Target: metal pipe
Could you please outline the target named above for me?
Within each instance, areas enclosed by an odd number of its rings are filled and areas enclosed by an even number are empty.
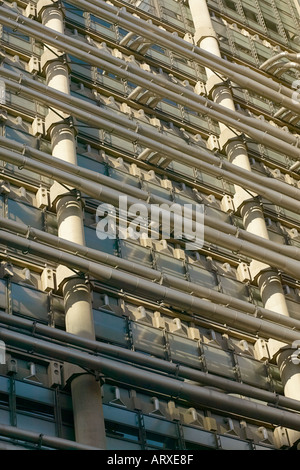
[[[23,441],[32,443],[36,444],[40,447],[53,448],[59,450],[77,450],[94,451],[103,450],[103,449],[91,446],[84,445],[65,439],[57,437],[46,435],[42,433],[38,433],[27,430],[21,429],[17,427],[3,424],[0,424],[0,435],[11,439]]]
[[[39,173],[62,182],[73,185],[80,191],[100,201],[112,201],[118,204],[119,198],[123,194],[98,184],[91,186],[89,182],[72,175],[69,176],[53,167],[39,162],[34,162],[26,157],[21,155],[17,155],[7,150],[0,149],[0,155],[3,160],[12,162],[24,168],[28,168]],[[299,278],[299,264],[292,259],[288,259],[284,256],[266,249],[263,249],[259,246],[254,246],[250,243],[220,232],[218,233],[207,227],[205,234],[206,239],[215,242],[220,243],[237,251],[251,256],[256,259],[259,257],[260,261],[267,262],[278,267],[291,275],[297,279]],[[138,202],[135,198],[128,197],[127,202],[128,206]],[[151,205],[144,203],[146,209],[151,213]]]
[[[285,58],[292,61],[299,61],[300,57],[300,54],[298,53],[290,53],[287,51],[283,51],[271,57],[264,62],[259,68],[263,70],[268,70],[271,65],[272,65],[279,60],[283,58]]]
[[[203,149],[197,149],[198,153],[197,158],[191,157],[185,153],[170,149],[167,145],[163,146],[153,140],[152,143],[148,141],[145,145],[152,145],[154,149],[163,153],[178,161],[185,162],[189,165],[214,175],[219,178],[223,178],[236,184],[240,184],[249,189],[254,191],[261,187],[260,194],[268,199],[274,197],[274,192],[269,193],[268,188],[276,193],[280,193],[294,199],[300,200],[300,190],[297,188],[270,177],[265,177],[255,173],[250,172],[231,163],[213,156]],[[61,168],[68,172],[76,172],[77,175],[85,177],[97,182],[103,182],[107,185],[118,187],[121,183],[114,182],[111,178],[90,170],[73,166],[67,162],[59,159],[53,159],[57,168]],[[31,147],[0,136],[0,142],[3,146],[17,150],[38,160],[44,161],[50,158],[48,154]],[[138,197],[142,197],[143,191],[140,189],[134,188],[128,184],[124,184],[124,188]],[[276,197],[277,203],[285,204],[287,200]],[[158,134],[162,139],[162,133]],[[190,147],[187,147],[187,153]],[[135,138],[130,134],[132,139]]]
[[[84,193],[104,202],[109,201],[113,201],[118,204],[121,193],[112,190],[99,184],[91,186],[88,181],[73,176],[69,176],[50,166],[39,162],[33,162],[26,157],[13,154],[7,150],[0,149],[0,155],[5,161],[9,161],[25,168],[28,168],[39,173],[65,183],[69,183]],[[207,240],[211,240],[215,243],[220,243],[237,251],[251,256],[256,259],[258,256],[260,261],[267,262],[279,268],[288,273],[297,279],[299,278],[299,264],[292,259],[288,259],[284,256],[251,244],[251,243],[214,230],[207,227],[204,234]],[[138,201],[134,198],[128,197],[127,203],[128,207]],[[151,205],[144,203],[146,209],[151,213]],[[174,215],[171,213],[171,223]]]
[[[242,331],[261,335],[262,337],[273,338],[289,344],[296,340],[300,340],[300,333],[293,330],[241,312],[221,305],[214,304],[173,288],[166,287],[127,273],[122,272],[56,249],[20,237],[11,233],[2,231],[0,233],[0,242],[5,245],[17,249],[24,250],[29,254],[35,255],[58,264],[62,264],[72,269],[76,269],[102,282],[107,285],[111,285],[141,296],[148,299],[157,301],[174,306],[187,312],[198,313],[212,321],[217,321]]]
[[[167,97],[198,112],[202,112],[221,122],[226,123],[246,134],[251,136],[256,128],[256,133],[265,145],[278,149],[278,147],[274,147],[274,142],[268,136],[273,136],[292,145],[297,145],[297,137],[292,134],[273,126],[266,122],[239,114],[237,120],[237,115],[235,109],[225,109],[207,98],[200,96],[184,87],[168,81],[163,77],[158,74],[155,75],[143,70],[135,65],[124,61],[107,53],[104,48],[97,48],[90,44],[86,44],[73,38],[57,34],[54,39],[46,28],[41,31],[35,31],[37,26],[38,30],[42,27],[36,22],[34,22],[34,29],[22,25],[17,28],[42,40],[47,39],[48,42],[58,46],[70,53],[86,61],[88,56],[88,62],[116,74],[121,77],[137,84],[162,96]],[[12,27],[16,25],[14,22],[7,19],[2,20]],[[33,21],[25,18],[25,21]]]
[[[37,81],[16,72],[7,69],[2,66],[0,67],[1,77],[8,87],[19,93],[23,93],[37,99],[45,104],[52,104],[68,114],[81,118],[85,116],[85,112],[89,113],[89,120],[94,114],[98,117],[106,117],[111,118],[111,111],[103,107],[100,110],[98,106],[50,88]],[[289,133],[281,130],[262,121],[250,118],[249,123],[244,123],[246,117],[237,118],[237,113],[232,111],[232,118],[225,117],[230,110],[217,103],[204,99],[203,111],[207,114],[211,114],[214,118],[239,130],[250,136],[258,142],[269,147],[279,150],[294,158],[299,158],[299,150],[295,147],[298,141],[296,137]],[[120,114],[114,113],[116,122],[119,123],[129,129],[135,129],[136,121],[129,119],[124,113]],[[143,127],[139,122],[138,127],[138,132],[151,138],[153,131]],[[167,139],[167,136],[160,133],[161,137],[169,146],[177,148],[171,138]],[[198,149],[198,151],[206,155],[206,159],[212,161],[213,157],[208,150]],[[115,130],[111,123],[102,124],[101,125],[108,130]],[[180,86],[178,90],[174,95],[173,99],[178,98],[178,93],[182,93],[182,89]],[[214,106],[218,106],[218,112],[210,111]],[[164,87],[172,87],[167,80]],[[197,99],[197,95],[192,94],[194,103]],[[187,104],[193,106],[192,101]],[[168,92],[161,90],[162,94]],[[199,107],[197,102],[197,109],[199,112]],[[152,81],[150,73],[149,80]],[[95,122],[91,120],[91,125]],[[144,85],[147,86],[148,80]]]
[[[152,40],[154,44],[158,43],[168,49],[197,62],[206,67],[210,68],[231,79],[234,83],[262,94],[268,98],[277,102],[279,97],[283,106],[288,107],[288,102],[294,111],[299,112],[300,103],[292,103],[292,100],[286,100],[285,97],[292,98],[292,91],[287,87],[270,79],[255,71],[247,67],[231,62],[229,68],[226,60],[218,57],[192,43],[188,42],[177,35],[174,35],[167,31],[155,25],[151,22],[147,22],[127,12],[125,8],[119,8],[108,2],[104,2],[100,0],[94,0],[92,2],[81,0],[70,0],[70,3],[114,24],[118,24],[126,29],[135,33],[147,39]]]
[[[37,97],[43,101],[59,107],[69,113],[81,118],[92,126],[101,127],[112,133],[115,132],[119,135],[128,139],[139,143],[174,159],[185,163],[196,168],[202,168],[203,164],[199,162],[198,157],[213,162],[213,156],[204,150],[191,145],[176,142],[170,137],[141,125],[137,121],[133,121],[103,108],[100,110],[95,106],[80,100],[75,101],[75,98],[70,99],[74,104],[73,106],[67,105],[62,105],[58,99],[52,99],[50,95],[53,94],[60,95],[63,101],[65,95],[55,92],[46,87],[44,93],[29,90],[21,85],[16,83],[10,82],[10,86],[19,91],[22,89],[27,95]],[[288,185],[283,184],[270,178],[262,178],[266,185],[273,185],[277,187],[277,191],[271,190],[252,182],[251,172],[239,168],[236,173],[244,172],[247,182],[237,174],[226,172],[226,178],[230,181],[238,184],[239,179],[249,189],[254,191],[267,198],[279,206],[287,208],[296,213],[300,213],[300,208],[299,203],[292,198],[284,194],[284,188],[282,193],[277,192],[280,187],[290,188],[286,190],[295,192],[299,196],[299,190]],[[85,111],[77,110],[74,106],[84,107],[82,103],[91,106],[91,111],[87,113]],[[48,96],[44,95],[47,89]],[[217,159],[219,165],[221,160]],[[130,127],[135,130],[128,129]]]
[[[157,283],[189,293],[193,293],[196,297],[201,297],[213,302],[231,307],[256,316],[296,330],[300,330],[300,321],[296,319],[284,316],[272,311],[217,291],[200,285],[196,283],[185,281],[174,276],[163,274],[160,271],[140,265],[101,251],[81,246],[42,231],[17,222],[2,218],[0,218],[0,228],[11,231],[48,245],[51,247],[76,254],[85,259],[113,267],[145,278]]]
[[[244,417],[272,423],[277,425],[286,426],[292,429],[300,430],[300,418],[298,414],[285,410],[267,406],[260,403],[250,401],[204,387],[200,387],[181,380],[177,380],[164,375],[142,370],[136,367],[106,358],[95,357],[86,353],[38,339],[0,328],[0,337],[10,346],[21,348],[28,351],[65,361],[96,371],[121,383],[169,395],[176,399],[183,399],[198,407],[203,406],[224,411],[230,414],[237,414]]]
[[[95,13],[95,15],[112,22],[114,24],[118,24],[142,36],[147,38],[154,43],[158,43],[170,50],[177,52],[205,66],[210,67],[242,87],[247,88],[259,93],[289,109],[299,113],[299,106],[292,99],[292,91],[288,88],[272,80],[269,77],[265,77],[251,69],[231,62],[229,69],[227,60],[216,57],[212,54],[194,45],[175,35],[170,36],[170,33],[150,23],[140,19],[135,16],[133,23],[132,15],[126,12],[124,8],[118,8],[105,2],[95,2],[91,3],[80,0],[72,0],[71,3]],[[29,19],[7,8],[0,8],[2,16],[1,20],[4,25],[10,16],[18,25],[14,23],[14,28],[22,27],[23,24],[31,24]],[[35,30],[31,30],[31,35],[35,34]],[[22,24],[19,22],[21,17]],[[36,25],[34,29],[39,28]],[[83,42],[79,43],[83,46]]]
[[[116,198],[111,191],[111,199],[106,199],[106,192],[101,198],[108,202],[112,201],[117,203],[117,199],[121,194],[137,198],[131,202],[133,203],[140,199],[146,202],[156,204],[164,204],[173,205],[169,200],[156,196],[131,185],[114,179],[110,177],[69,163],[21,143],[0,136],[0,144],[4,147],[10,148],[17,151],[23,155],[27,155],[34,159],[50,164],[52,168],[59,169],[74,176],[98,183],[114,190],[118,191]],[[250,242],[276,252],[285,256],[300,260],[300,249],[295,246],[282,245],[267,239],[263,239],[260,237],[214,217],[205,214],[205,225],[227,234]],[[70,184],[78,185],[79,178],[78,180],[71,180]],[[23,166],[19,159],[16,163]],[[67,174],[67,182],[69,182]]]
[[[115,358],[121,361],[130,363],[155,370],[178,377],[194,381],[204,385],[218,388],[227,392],[237,394],[263,401],[269,404],[275,404],[278,406],[300,411],[300,402],[250,385],[228,379],[178,364],[114,345],[76,336],[61,330],[44,325],[38,322],[28,320],[24,318],[8,315],[0,311],[0,323],[9,328],[26,330],[30,334],[34,332],[34,336],[39,339],[54,340],[58,341],[62,345],[68,344],[68,347],[84,349],[87,352],[100,354]]]

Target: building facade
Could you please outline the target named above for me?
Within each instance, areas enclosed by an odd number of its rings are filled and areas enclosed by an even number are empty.
[[[300,6],[295,0],[132,0],[2,1],[0,7],[1,55],[0,78],[0,148],[1,170],[0,193],[0,449],[212,450],[296,450],[300,436],[300,398],[298,345],[300,341],[300,165],[299,161],[300,85]],[[175,208],[189,208],[185,216],[191,226],[177,236]],[[144,216],[154,207],[164,208],[155,223]],[[189,244],[200,225],[205,228],[196,244]],[[167,219],[169,230],[167,237],[162,226]],[[199,206],[203,212],[200,223],[196,217]]]

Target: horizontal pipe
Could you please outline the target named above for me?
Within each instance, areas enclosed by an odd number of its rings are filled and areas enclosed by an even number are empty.
[[[29,333],[40,339],[49,340],[56,340],[63,344],[73,348],[79,347],[93,354],[98,353],[140,366],[176,376],[177,377],[194,381],[204,385],[218,388],[227,392],[241,395],[263,401],[269,404],[274,404],[300,412],[300,402],[290,398],[240,382],[236,382],[226,378],[197,370],[192,368],[141,353],[114,345],[77,336],[61,330],[44,325],[38,322],[0,312],[0,322],[5,326],[25,330]]]
[[[77,351],[68,347],[62,346],[25,335],[0,328],[0,336],[7,345],[27,350],[32,354],[38,354],[64,361],[95,371],[99,371],[105,376],[131,386],[169,395],[175,399],[183,399],[195,406],[203,406],[231,414],[237,414],[244,417],[287,427],[291,429],[300,430],[300,416],[296,413],[239,398],[210,389],[171,378],[165,375],[143,370],[128,364],[102,357],[95,357],[82,351]]]
[[[34,161],[23,155],[19,155],[5,149],[0,149],[0,156],[2,159],[39,173],[63,183],[67,183],[74,186],[78,190],[96,199],[104,202],[111,201],[118,205],[119,202],[120,192],[99,184],[95,184],[91,186],[89,182],[70,174],[67,174],[48,164]],[[215,243],[220,243],[240,253],[244,253],[263,262],[269,263],[281,269],[298,280],[300,267],[299,263],[292,259],[273,251],[254,245],[249,242],[241,240],[225,233],[217,232],[213,229],[207,228],[204,232],[204,236],[207,241],[211,241]],[[128,195],[127,200],[128,206],[140,202]],[[148,211],[151,215],[151,205],[144,203],[145,207]]]
[[[167,98],[198,112],[203,113],[218,121],[233,127],[248,135],[255,137],[261,143],[278,150],[278,146],[282,142],[286,142],[292,145],[297,145],[298,141],[296,136],[259,119],[246,116],[242,114],[238,114],[234,111],[212,101],[195,93],[184,87],[171,82],[162,76],[145,71],[133,63],[126,62],[106,52],[105,48],[97,48],[92,45],[58,33],[53,37],[52,32],[48,28],[30,20],[26,19],[32,26],[18,25],[18,29],[36,38],[47,42],[63,49],[63,50],[107,71],[116,74],[121,78],[125,79]],[[16,25],[12,20],[4,19],[5,23],[12,27]],[[279,138],[280,142],[275,142],[271,137]]]
[[[131,274],[116,270],[107,266],[84,259],[72,254],[29,240],[23,238],[14,234],[0,230],[0,242],[6,246],[21,250],[38,257],[58,264],[62,264],[72,269],[79,270],[87,275],[98,280],[107,285],[116,287],[143,297],[147,299],[173,306],[189,313],[199,314],[213,321],[220,322],[234,328],[245,332],[254,333],[263,337],[276,339],[289,344],[300,339],[300,333],[288,328],[241,312],[222,305],[217,305],[184,292],[154,283]]]
[[[120,192],[99,184],[90,185],[88,181],[70,174],[67,174],[48,164],[34,161],[23,155],[19,155],[5,149],[0,149],[0,156],[2,159],[39,173],[60,182],[72,185],[78,190],[94,198],[103,202],[111,201],[118,205],[119,202]],[[222,244],[230,248],[264,262],[269,263],[281,269],[298,280],[300,267],[299,263],[292,259],[273,251],[251,244],[251,242],[244,241],[225,233],[218,232],[208,227],[204,231],[204,237],[209,241]],[[128,206],[140,202],[129,195],[127,202]],[[151,205],[144,203],[149,215],[151,212]]]
[[[40,433],[34,432],[16,427],[3,424],[0,423],[0,436],[4,436],[15,440],[19,440],[36,444],[40,447],[44,447],[53,448],[59,450],[80,450],[91,451],[102,450],[102,449],[90,446],[85,445],[65,439],[57,437],[47,435]]]
[[[175,276],[163,274],[162,272],[127,260],[101,251],[82,246],[48,233],[8,219],[0,217],[0,228],[11,231],[25,236],[30,239],[46,244],[53,248],[72,253],[89,260],[106,265],[140,276],[157,283],[178,289],[187,293],[192,293],[197,297],[204,298],[214,303],[225,305],[276,323],[277,324],[300,330],[300,321],[296,319],[282,315],[273,311],[250,303],[195,283],[179,279]]]
[[[0,136],[0,144],[4,147],[15,150],[22,154],[45,163],[49,163],[53,169],[53,167],[81,178],[86,179],[90,182],[95,182],[117,191],[121,194],[128,195],[134,198],[140,199],[151,204],[164,204],[173,205],[172,201],[156,196],[146,191],[114,179],[110,177],[94,171],[74,165],[52,156],[44,152],[4,137]],[[293,246],[283,245],[260,237],[247,231],[230,224],[212,216],[205,215],[205,226],[208,226],[216,230],[250,242],[254,244],[283,255],[300,261],[300,248]],[[18,159],[17,163],[22,165]],[[111,202],[110,198],[107,202]]]
[[[226,60],[216,56],[192,43],[188,42],[177,35],[169,32],[155,25],[150,21],[143,20],[127,12],[125,7],[119,8],[108,2],[100,0],[93,0],[93,2],[82,0],[70,0],[70,3],[101,18],[123,27],[129,31],[137,34],[149,40],[154,44],[158,44],[185,57],[195,61],[208,68],[220,73],[242,87],[250,89],[298,113],[300,108],[300,103],[293,102],[292,97],[293,91],[289,88],[249,68]]]
[[[22,92],[28,96],[37,98],[42,102],[53,105],[65,112],[82,119],[91,126],[105,129],[111,133],[116,133],[120,136],[141,144],[178,161],[184,162],[188,165],[197,168],[203,169],[203,162],[199,163],[199,158],[213,163],[217,160],[216,164],[220,165],[220,160],[204,150],[191,145],[180,143],[162,133],[141,125],[138,121],[134,121],[115,113],[108,109],[98,107],[52,89],[41,84],[35,85],[41,91],[35,91],[12,81],[8,81],[10,87],[19,93]],[[293,187],[272,178],[262,178],[262,184],[253,183],[253,173],[239,168],[235,165],[223,162],[222,165],[232,169],[232,172],[223,170],[223,175],[227,180],[245,187],[265,197],[269,200],[281,207],[284,207],[296,213],[300,213],[300,204],[294,199],[299,197],[299,189]],[[3,69],[2,74],[6,76],[18,75]],[[295,195],[291,197],[284,194],[285,190],[291,192]],[[29,78],[22,81],[31,82]],[[277,189],[269,189],[270,185]],[[254,181],[258,180],[257,174]],[[245,177],[239,177],[242,173]],[[4,83],[7,79],[3,78]],[[83,111],[84,108],[89,111]],[[65,104],[67,102],[72,104]]]

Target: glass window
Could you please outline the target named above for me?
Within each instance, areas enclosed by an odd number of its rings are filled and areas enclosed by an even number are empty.
[[[163,273],[173,275],[177,277],[184,278],[185,278],[185,273],[184,262],[175,258],[173,258],[170,256],[160,254],[156,253],[156,257],[157,269],[161,270]]]
[[[190,278],[191,282],[197,283],[198,284],[204,287],[217,290],[218,288],[215,274],[206,270],[206,269],[196,266],[192,264],[188,264],[188,271]]]
[[[22,429],[49,435],[52,436],[56,436],[56,426],[55,422],[53,422],[41,419],[26,415],[27,414],[22,414],[18,412],[16,415],[17,419],[17,426]]]
[[[141,351],[146,352],[155,356],[165,358],[165,347],[164,332],[156,328],[140,324],[135,322],[130,322],[131,327],[133,343],[135,349]]]
[[[152,432],[158,434],[162,434],[171,437],[177,437],[177,432],[176,425],[172,422],[165,420],[156,418],[149,416],[145,416],[143,417],[144,421],[144,424],[146,431]]]
[[[126,83],[122,80],[116,75],[110,72],[107,72],[101,69],[97,69],[97,82],[105,87],[110,88],[108,89],[116,90],[123,94],[125,93],[125,88],[124,83]]]
[[[92,170],[96,172],[101,174],[105,174],[106,172],[106,168],[104,164],[86,156],[82,155],[77,155],[77,162],[78,166],[79,166],[86,169]]]
[[[7,410],[0,409],[0,421],[2,425],[11,425],[10,412],[11,411]]]
[[[224,450],[252,450],[251,445],[249,442],[243,441],[236,439],[224,436],[219,436],[221,447]]]
[[[100,33],[101,33],[106,36],[114,39],[116,38],[116,34],[115,30],[114,25],[105,20],[102,19],[95,16],[91,14],[90,17],[90,27]]]
[[[36,145],[37,139],[31,135],[29,133],[22,130],[11,127],[8,125],[6,125],[5,130],[5,136],[8,138],[20,143],[26,144],[29,146],[36,148]]]
[[[205,358],[206,365],[209,372],[225,376],[232,378],[235,378],[233,359],[231,353],[222,350],[208,345],[202,345]]]
[[[88,79],[92,80],[93,76],[92,75],[92,69],[91,65],[80,59],[70,55],[69,57],[70,61],[70,64],[72,72],[80,77],[88,78]]]
[[[165,199],[171,200],[171,193],[169,189],[166,189],[162,187],[157,184],[146,182],[143,181],[143,189],[150,192],[153,195],[164,198]]]
[[[9,388],[9,379],[5,377],[1,376],[0,377],[0,391],[7,392],[8,394]]]
[[[1,39],[5,42],[9,43],[13,46],[25,51],[30,52],[32,51],[32,47],[31,38],[28,36],[18,32],[6,26],[3,26],[3,30]]]
[[[68,3],[64,2],[63,4],[66,17],[66,20],[79,25],[85,26],[86,21],[84,17],[84,11]]]
[[[125,346],[127,345],[126,332],[126,324],[125,319],[116,316],[105,312],[100,310],[100,311],[93,309],[94,322],[95,328],[96,337],[99,339],[103,339],[109,342],[117,343]]]
[[[191,449],[190,443],[202,444],[204,446],[210,448],[216,448],[216,438],[214,433],[212,433],[191,427],[184,426],[182,427],[187,449]]]
[[[84,229],[86,245],[90,248],[105,252],[114,255],[118,254],[117,253],[117,251],[116,240],[114,239],[105,238],[104,241],[97,237],[97,233],[95,229],[88,227],[85,226]]]
[[[268,389],[268,384],[269,382],[267,374],[266,366],[262,363],[253,359],[247,357],[241,356],[237,356],[237,361],[240,368],[241,380],[246,383],[252,384],[259,387],[263,388]]]
[[[121,252],[121,256],[127,260],[141,264],[145,266],[152,267],[152,259],[150,249],[139,246],[139,245],[122,240],[119,241]]]
[[[137,413],[114,406],[108,405],[103,405],[103,409],[104,415],[105,420],[118,423],[126,424],[131,427],[139,426],[138,425],[138,417]]]
[[[12,283],[11,286],[12,304],[13,312],[18,314],[37,319],[41,321],[48,322],[48,296],[46,293],[14,283]]]
[[[109,168],[108,173],[109,171],[109,176],[116,180],[121,181],[127,184],[129,184],[133,186],[138,187],[140,186],[138,178],[123,171],[117,170],[113,168]]]
[[[249,297],[247,287],[242,283],[238,281],[228,278],[224,276],[220,276],[220,280],[222,288],[222,291],[226,294],[233,296],[233,297],[247,301],[249,300]]]
[[[54,420],[55,419],[54,406],[33,402],[32,400],[28,400],[23,398],[18,397],[16,398],[16,402],[17,410],[19,411],[26,412],[26,414],[34,415],[36,417],[46,418]]]
[[[32,206],[10,199],[7,200],[7,206],[8,218],[14,221],[18,222],[22,222],[27,225],[31,226],[38,229],[43,230],[43,213],[38,209]]]
[[[34,400],[38,402],[50,405],[54,405],[54,391],[43,387],[25,383],[19,381],[15,381],[15,392],[17,396],[29,399]]]
[[[116,148],[118,148],[125,152],[132,153],[134,153],[134,148],[133,143],[129,141],[112,134],[110,134],[107,132],[105,132],[105,136],[104,140],[106,144]]]
[[[198,345],[197,342],[191,340],[174,334],[168,333],[168,337],[171,356],[171,358],[173,361],[185,364],[191,366],[191,367],[200,369],[201,367]]]
[[[137,451],[142,449],[141,445],[128,441],[122,440],[122,433],[120,433],[120,437],[119,439],[113,438],[109,436],[106,437],[107,449],[108,450],[128,450],[132,451],[133,450],[137,450]],[[110,433],[112,433],[112,430],[110,430]],[[114,432],[118,432],[117,430]]]

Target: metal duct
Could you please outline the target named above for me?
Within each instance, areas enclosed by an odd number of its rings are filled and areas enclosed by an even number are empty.
[[[118,204],[121,193],[112,189],[99,184],[91,186],[88,181],[82,179],[72,175],[67,175],[63,172],[55,168],[40,162],[35,162],[22,155],[18,155],[4,149],[0,149],[0,157],[4,160],[32,170],[61,182],[71,184],[78,190],[93,197],[98,200],[105,201],[113,201]],[[208,227],[205,231],[205,237],[207,241],[211,241],[222,244],[241,253],[252,256],[256,259],[278,267],[298,280],[300,267],[298,262],[270,250],[265,249],[227,234],[216,231]],[[128,196],[127,204],[130,205],[140,201]],[[145,203],[145,207],[151,211],[151,207]],[[173,215],[171,212],[171,224],[173,219]]]
[[[221,305],[217,305],[207,301],[178,290],[157,284],[125,272],[119,271],[53,248],[36,242],[25,239],[11,233],[0,230],[0,243],[16,249],[24,250],[29,254],[43,258],[58,264],[62,264],[72,269],[73,268],[104,283],[141,296],[148,299],[157,301],[183,310],[189,313],[199,313],[213,321],[224,323],[234,328],[247,332],[254,333],[263,337],[277,339],[285,343],[289,344],[300,338],[300,333],[290,329],[238,311]]]
[[[143,190],[88,169],[76,166],[33,148],[0,136],[0,143],[3,147],[7,147],[17,151],[22,154],[45,163],[50,163],[52,167],[74,175],[79,178],[86,179],[95,182],[119,192],[118,194],[125,194],[131,197],[143,200],[146,202],[156,204],[165,204],[172,205],[172,201],[150,194]],[[300,249],[295,246],[282,245],[255,235],[228,223],[205,214],[205,225],[215,229],[216,230],[250,242],[276,252],[285,256],[300,260]],[[107,200],[107,202],[116,200],[113,197],[115,193],[111,193],[112,198]],[[70,184],[74,184],[73,179]],[[17,164],[21,163],[18,159]]]
[[[178,161],[184,162],[188,165],[203,169],[203,163],[199,163],[199,157],[213,164],[214,157],[206,151],[191,145],[175,142],[174,139],[140,124],[125,117],[103,108],[100,109],[82,100],[74,98],[46,87],[40,84],[36,86],[42,91],[33,91],[17,83],[9,81],[9,86],[19,92],[23,91],[26,95],[37,98],[41,101],[52,105],[71,115],[79,117],[92,126],[94,126],[105,129],[111,133],[115,132],[121,136],[157,151]],[[252,181],[251,172],[242,169],[236,170],[236,165],[231,165],[233,173],[223,171],[223,175],[227,180],[246,187],[251,190],[260,194],[279,206],[287,208],[296,213],[300,213],[300,208],[299,203],[292,198],[284,194],[284,191],[291,191],[299,196],[299,190],[277,180],[269,178],[262,178],[264,186],[259,185]],[[266,189],[263,187],[269,184],[277,188],[277,190]],[[4,71],[2,74],[7,76],[15,73]],[[62,104],[62,100],[72,103],[72,105]],[[229,167],[229,163],[222,162],[222,165]],[[245,179],[238,176],[243,173],[245,175]],[[82,108],[90,109],[88,112],[83,111]],[[283,193],[278,192],[282,186]],[[50,98],[55,95],[58,98]],[[221,161],[217,158],[219,165]]]
[[[191,380],[207,386],[215,387],[230,393],[233,393],[267,402],[269,404],[273,404],[295,410],[300,412],[300,402],[250,385],[238,382],[205,372],[199,371],[183,365],[171,362],[131,350],[107,343],[103,343],[99,341],[93,341],[86,338],[76,336],[61,330],[47,326],[37,322],[0,312],[0,322],[9,327],[16,329],[20,328],[27,331],[29,335],[34,331],[34,336],[40,339],[58,340],[62,345],[67,344],[71,347],[78,347],[83,349],[87,352],[100,354],[115,358],[119,360],[138,365],[168,374],[174,375],[179,378],[183,378]]]
[[[32,443],[42,446],[53,448],[59,450],[82,450],[91,451],[102,450],[102,449],[90,446],[85,445],[75,442],[64,439],[30,431],[18,428],[18,427],[0,424],[0,435],[8,438],[15,439]]]
[[[70,53],[86,61],[87,57],[89,63],[96,65],[120,76],[158,94],[169,98],[196,111],[204,113],[219,121],[234,127],[247,135],[254,137],[261,143],[277,150],[281,148],[285,152],[293,152],[293,149],[283,146],[283,141],[293,145],[297,145],[297,136],[287,132],[268,123],[257,119],[238,114],[239,120],[236,119],[237,115],[234,111],[227,109],[205,97],[202,97],[182,86],[179,86],[167,80],[163,77],[147,72],[136,66],[115,57],[106,52],[104,48],[102,50],[92,45],[58,33],[54,38],[48,29],[36,22],[24,17],[24,23],[34,23],[34,28],[29,26],[27,27],[22,24],[16,27],[22,31],[43,41],[47,39],[47,42],[61,48],[65,51]],[[15,21],[4,18],[2,22],[12,27],[15,27]],[[275,147],[274,141],[271,136],[278,138],[277,146]],[[7,9],[4,9],[4,15],[7,14]]]
[[[82,0],[70,0],[70,3],[84,10],[89,11],[100,17],[115,24],[118,24],[128,30],[163,46],[172,51],[176,52],[220,73],[242,87],[250,89],[266,97],[287,107],[291,106],[293,110],[299,113],[300,103],[295,103],[285,97],[291,98],[293,91],[287,87],[264,76],[247,67],[231,62],[229,68],[226,60],[215,56],[192,43],[186,41],[178,36],[160,28],[149,21],[143,20],[127,12],[125,8],[119,8],[108,2],[103,2],[100,0],[94,0],[90,2]]]
[[[96,371],[121,383],[160,393],[167,394],[175,399],[183,399],[195,406],[203,406],[244,417],[272,423],[300,431],[300,417],[297,413],[293,413],[285,410],[267,406],[262,404],[222,393],[211,389],[191,384],[182,380],[176,380],[167,376],[143,370],[133,366],[106,358],[99,358],[86,353],[38,339],[0,328],[0,336],[8,345],[27,350],[33,353],[40,354],[75,364]]]
[[[89,260],[119,269],[167,286],[189,293],[193,293],[197,297],[203,298],[211,302],[224,305],[259,317],[296,330],[300,330],[300,320],[285,316],[278,313],[236,298],[198,284],[183,280],[171,275],[163,274],[161,272],[110,254],[97,250],[85,247],[57,237],[56,236],[29,226],[0,217],[0,227],[5,230],[9,230],[15,233],[23,235],[30,239],[49,245],[53,248],[72,253]]]

